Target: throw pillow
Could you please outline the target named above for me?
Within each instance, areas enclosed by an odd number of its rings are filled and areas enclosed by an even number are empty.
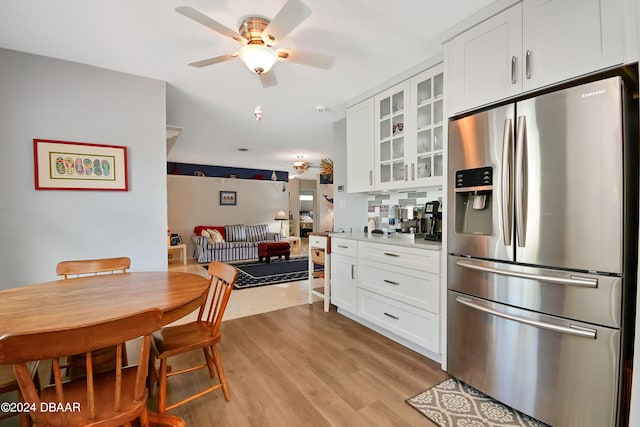
[[[213,230],[209,229],[208,231],[210,235],[209,243],[217,243],[224,242],[224,239],[221,234],[218,230]]]
[[[200,235],[205,238],[209,239],[211,238],[210,233],[206,230],[202,230]]]
[[[227,242],[234,242],[247,241],[245,225],[240,224],[238,225],[225,225],[225,233]]]

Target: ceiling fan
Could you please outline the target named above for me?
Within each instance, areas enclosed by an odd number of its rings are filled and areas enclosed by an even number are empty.
[[[208,66],[240,57],[250,70],[259,76],[264,87],[274,86],[277,82],[274,73],[269,71],[276,61],[292,62],[327,69],[333,65],[333,57],[328,55],[309,53],[283,48],[276,50],[272,47],[282,40],[311,14],[311,10],[299,0],[288,0],[272,20],[259,16],[251,16],[242,20],[239,27],[239,32],[234,31],[199,11],[189,6],[178,6],[175,11],[243,45],[239,51],[190,63],[189,65],[198,68]]]
[[[333,178],[333,160],[330,158],[323,158],[319,165],[314,165],[309,162],[305,161],[303,155],[297,155],[296,160],[292,164],[293,169],[299,174],[303,174],[311,168],[317,168],[321,170],[319,172],[321,176],[330,177],[331,183]]]

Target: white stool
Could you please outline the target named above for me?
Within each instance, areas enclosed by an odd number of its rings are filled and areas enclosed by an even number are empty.
[[[330,255],[331,249],[329,236],[325,234],[310,233],[309,236],[309,287],[308,292],[309,304],[313,304],[313,297],[316,296],[322,298],[324,302],[324,311],[328,313],[330,305]],[[324,264],[324,285],[321,291],[317,289],[313,289],[314,275],[314,263]]]

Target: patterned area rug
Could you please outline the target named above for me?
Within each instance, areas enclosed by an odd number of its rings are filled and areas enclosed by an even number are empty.
[[[550,427],[495,400],[481,392],[454,378],[449,378],[441,383],[406,401],[410,405],[438,425],[444,427]]]
[[[238,268],[238,275],[234,289],[244,289],[258,286],[271,285],[281,283],[304,280],[308,279],[308,257],[299,257],[297,258],[291,258],[288,262],[283,258],[280,259],[272,258],[269,264],[256,262],[256,261],[236,263],[229,263]],[[323,266],[315,264],[315,272],[323,271]],[[203,265],[204,268],[208,268],[208,265]]]

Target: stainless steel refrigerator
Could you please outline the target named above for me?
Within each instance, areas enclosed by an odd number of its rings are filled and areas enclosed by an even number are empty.
[[[619,412],[622,369],[630,351],[637,256],[637,142],[637,110],[624,79],[618,76],[547,93],[453,120],[449,123],[448,232],[448,281],[447,368],[450,374],[510,406],[554,426],[615,426]]]

